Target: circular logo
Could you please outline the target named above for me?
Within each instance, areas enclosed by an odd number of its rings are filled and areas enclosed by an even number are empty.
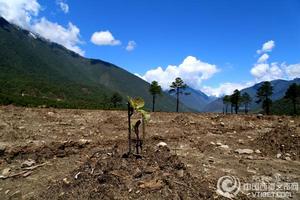
[[[230,198],[231,198],[237,195],[240,190],[240,181],[237,177],[231,176],[223,176],[218,179],[217,186],[217,193],[225,197]]]

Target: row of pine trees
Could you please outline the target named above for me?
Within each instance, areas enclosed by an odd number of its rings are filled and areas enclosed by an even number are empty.
[[[246,114],[249,112],[249,105],[251,104],[252,100],[251,96],[246,92],[245,91],[242,95],[239,90],[235,90],[232,95],[225,95],[223,98],[223,113],[228,113],[228,110],[229,104],[231,109],[231,113],[233,113],[233,108],[236,114],[237,114],[239,110],[240,106],[244,106],[244,110]],[[261,103],[264,113],[268,115],[271,113],[272,100],[271,97],[273,94],[273,88],[270,82],[266,81],[259,87],[256,93],[256,99],[255,103],[259,104]],[[294,83],[290,85],[285,94],[284,99],[287,99],[291,101],[293,105],[293,114],[296,115],[297,113],[297,104],[299,103],[300,99],[300,86],[295,83]]]
[[[222,98],[223,102],[223,114],[232,113],[238,113],[242,106],[246,114],[249,112],[250,106],[253,101],[250,95],[246,92],[241,93],[237,88],[231,95],[226,95]],[[271,113],[272,101],[271,97],[273,94],[273,88],[270,82],[266,81],[257,89],[255,103],[263,105],[261,106],[265,114],[269,115]],[[179,112],[180,98],[181,95],[191,95],[184,90],[188,87],[181,78],[177,77],[170,86],[169,93],[175,95],[176,99],[176,112]],[[284,98],[290,100],[293,105],[293,113],[297,115],[297,105],[300,101],[300,86],[295,83],[290,85],[285,94]],[[152,112],[156,111],[155,110],[155,106],[156,100],[158,95],[162,95],[163,94],[161,86],[159,85],[157,81],[153,81],[150,85],[149,92],[152,96]],[[114,93],[111,98],[111,102],[113,105],[115,107],[123,101],[122,97],[119,93]]]

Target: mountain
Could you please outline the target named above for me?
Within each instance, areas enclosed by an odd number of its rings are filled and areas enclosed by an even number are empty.
[[[280,99],[284,97],[286,91],[290,85],[294,83],[299,84],[300,84],[300,78],[297,78],[293,80],[275,80],[271,81],[271,83],[273,87],[273,94],[271,97],[272,100],[275,101]],[[241,93],[247,92],[252,98],[252,104],[250,105],[250,109],[254,110],[258,109],[262,106],[260,105],[255,103],[256,99],[256,92],[260,86],[264,83],[262,82],[256,84],[251,87],[241,90]],[[204,112],[222,112],[223,107],[223,103],[222,98],[219,98],[205,106],[202,110]]]
[[[100,60],[84,58],[60,45],[49,41],[37,35],[12,24],[0,17],[0,99],[0,103],[34,106],[44,105],[56,107],[79,108],[107,108],[111,95],[115,92],[120,93],[125,100],[127,96],[139,96],[145,99],[147,109],[151,108],[152,99],[148,91],[149,83],[121,68],[113,64]],[[174,98],[165,93],[162,97],[158,97],[156,106],[157,110],[170,111],[174,111],[176,107],[176,102]],[[181,105],[181,111],[191,111],[186,106]],[[125,103],[122,107],[125,108]]]
[[[199,90],[194,89],[190,87],[187,87],[185,91],[187,93],[189,93],[189,95],[184,95],[180,96],[180,100],[181,102],[182,103],[188,107],[200,112],[204,107],[215,99],[214,97],[210,97],[206,95],[206,94]]]

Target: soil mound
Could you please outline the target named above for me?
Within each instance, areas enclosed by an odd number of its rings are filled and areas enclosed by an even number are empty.
[[[110,152],[105,151],[97,153],[92,157],[83,165],[61,181],[54,182],[41,197],[41,199],[157,199],[211,199],[214,191],[208,187],[208,182],[204,179],[199,180],[195,178],[186,170],[185,166],[176,155],[172,155],[167,147],[161,147],[156,149],[150,148],[144,149],[142,158],[138,158],[134,156],[124,157],[115,149]]]
[[[298,129],[295,127],[290,127],[287,125],[283,125],[285,126],[278,127],[260,136],[255,140],[253,141],[253,145],[258,146],[261,150],[262,148],[262,152],[268,155],[285,154],[290,154],[290,156],[294,159],[300,159],[300,132],[296,130]]]

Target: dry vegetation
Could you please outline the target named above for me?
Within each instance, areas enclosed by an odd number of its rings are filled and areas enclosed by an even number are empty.
[[[76,110],[21,108],[8,106],[0,108],[0,199],[7,199],[225,199],[216,193],[216,185],[218,178],[224,175],[232,175],[237,177],[243,182],[251,181],[260,178],[267,180],[272,180],[276,178],[286,182],[300,182],[300,119],[282,116],[230,115],[179,113],[153,113],[147,128],[147,138],[141,159],[123,156],[127,149],[127,112],[119,111]],[[240,192],[237,199],[252,199],[247,193]],[[254,151],[247,154],[237,152],[238,149],[249,149]],[[168,147],[156,147],[159,142],[166,142]],[[300,199],[300,193],[295,193],[292,199]]]

